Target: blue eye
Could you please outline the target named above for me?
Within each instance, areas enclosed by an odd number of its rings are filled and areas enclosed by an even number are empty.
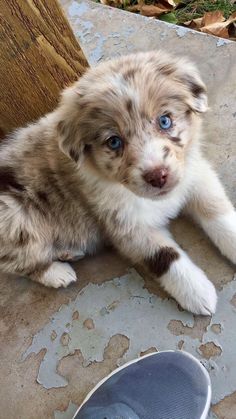
[[[113,150],[117,150],[121,148],[122,148],[123,144],[123,142],[121,138],[117,136],[113,136],[111,137],[107,140],[107,144],[110,149]]]
[[[170,117],[167,115],[163,115],[159,117],[159,124],[160,128],[165,130],[169,129],[172,125],[172,121]]]

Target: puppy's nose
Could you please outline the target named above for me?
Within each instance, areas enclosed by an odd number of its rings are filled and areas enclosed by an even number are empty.
[[[150,171],[149,171],[144,174],[144,178],[146,182],[150,184],[154,187],[158,187],[161,188],[166,184],[168,176],[168,169],[164,167],[160,167]]]

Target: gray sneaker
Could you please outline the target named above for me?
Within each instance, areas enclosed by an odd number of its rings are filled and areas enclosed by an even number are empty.
[[[198,360],[188,353],[181,351],[167,351],[150,354],[132,361],[117,369],[111,374],[103,380],[91,391],[75,414],[73,419],[206,419],[209,410],[211,398],[211,385],[209,376],[206,370]]]

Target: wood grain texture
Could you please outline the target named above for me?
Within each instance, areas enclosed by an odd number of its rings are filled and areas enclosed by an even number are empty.
[[[63,87],[68,85],[82,75],[88,65],[84,55],[80,48],[57,0],[0,0],[0,132],[0,137],[17,127],[24,125],[28,122],[36,119],[54,108],[58,101],[59,93]]]

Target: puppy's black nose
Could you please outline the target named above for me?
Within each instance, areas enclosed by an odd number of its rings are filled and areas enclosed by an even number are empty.
[[[154,169],[145,173],[143,177],[144,177],[145,181],[150,184],[154,187],[158,187],[161,188],[166,184],[168,176],[168,169],[165,167],[161,167]]]

